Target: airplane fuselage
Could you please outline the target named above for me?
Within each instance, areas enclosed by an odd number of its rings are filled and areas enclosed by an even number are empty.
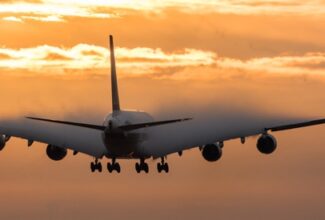
[[[103,132],[103,140],[108,152],[106,156],[110,158],[140,158],[150,157],[150,155],[145,155],[141,150],[141,143],[147,139],[148,133],[143,131],[143,129],[139,129],[134,131],[127,132],[119,129],[120,126],[142,123],[153,122],[153,117],[146,112],[136,111],[126,111],[116,111],[110,114],[106,117],[103,125],[108,128]]]

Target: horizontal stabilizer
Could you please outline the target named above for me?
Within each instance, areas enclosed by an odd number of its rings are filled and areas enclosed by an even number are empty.
[[[129,131],[144,128],[149,127],[162,125],[167,124],[173,123],[187,121],[192,119],[190,118],[185,118],[183,119],[179,119],[171,120],[161,121],[151,122],[145,123],[135,124],[120,126],[119,128],[125,131]]]

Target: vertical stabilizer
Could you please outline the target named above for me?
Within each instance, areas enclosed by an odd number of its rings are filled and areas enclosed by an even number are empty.
[[[111,71],[111,81],[112,99],[112,104],[113,112],[120,111],[119,96],[118,91],[118,87],[116,71],[115,58],[114,51],[113,36],[111,35],[109,36],[110,46],[110,53]]]

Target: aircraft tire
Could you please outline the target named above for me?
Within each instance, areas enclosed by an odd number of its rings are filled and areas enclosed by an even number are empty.
[[[91,162],[90,164],[91,172],[95,172],[95,166],[94,162]]]
[[[157,169],[158,173],[161,173],[162,169],[162,167],[161,163],[157,163]]]
[[[141,168],[139,163],[137,163],[135,164],[135,168],[138,174],[139,172],[140,174],[141,170],[140,168]]]
[[[114,166],[114,170],[118,171],[116,172],[119,173],[121,172],[121,168],[119,163],[115,163]]]

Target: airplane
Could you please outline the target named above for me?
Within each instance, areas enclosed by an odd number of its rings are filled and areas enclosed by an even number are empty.
[[[325,119],[312,120],[295,123],[281,124],[264,127],[257,127],[251,130],[239,129],[235,128],[231,129],[223,129],[216,131],[212,138],[205,138],[198,134],[195,140],[189,137],[182,140],[168,140],[166,146],[158,146],[157,142],[150,142],[150,140],[156,139],[164,135],[159,132],[152,134],[150,130],[158,127],[162,128],[169,129],[168,125],[181,125],[186,128],[187,124],[194,119],[188,117],[159,121],[155,121],[151,115],[145,112],[139,111],[129,111],[121,109],[120,104],[116,69],[113,38],[112,34],[109,37],[111,75],[112,112],[105,119],[102,125],[68,121],[48,119],[39,117],[28,117],[24,118],[23,126],[13,123],[0,122],[0,150],[3,150],[10,138],[14,137],[26,139],[29,147],[35,142],[38,142],[47,144],[46,153],[51,160],[58,161],[64,159],[67,155],[68,149],[73,150],[73,154],[83,153],[94,158],[90,165],[91,172],[102,172],[102,163],[99,161],[105,157],[112,161],[107,163],[107,169],[109,173],[115,172],[121,173],[121,168],[117,160],[126,159],[132,159],[139,160],[135,165],[136,173],[149,172],[149,167],[146,161],[150,158],[161,160],[157,164],[157,172],[169,172],[169,166],[166,160],[167,156],[171,154],[177,153],[181,156],[183,151],[194,148],[199,148],[204,159],[210,162],[218,161],[222,156],[222,149],[226,140],[239,139],[245,144],[246,137],[259,135],[256,146],[259,151],[264,154],[271,154],[277,149],[277,139],[269,132],[273,132],[324,124]],[[58,125],[63,126],[58,129]],[[165,136],[163,139],[169,138]]]

